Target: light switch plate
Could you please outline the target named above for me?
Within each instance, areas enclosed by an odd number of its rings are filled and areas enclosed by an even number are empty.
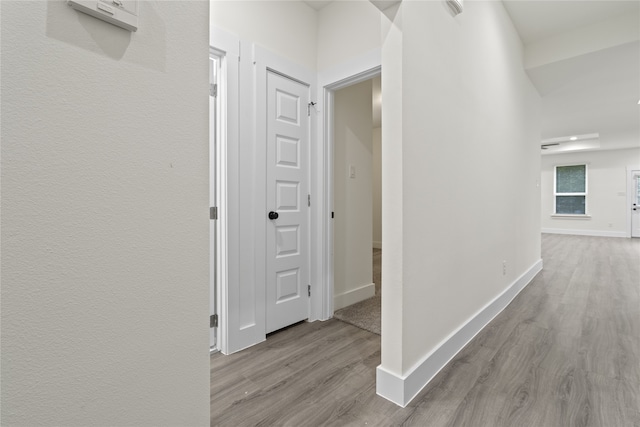
[[[100,0],[67,0],[67,4],[74,9],[117,26],[133,32],[137,31],[138,27],[138,0],[110,0],[106,1]]]

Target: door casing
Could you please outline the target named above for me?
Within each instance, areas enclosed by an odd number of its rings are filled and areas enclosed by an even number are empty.
[[[382,70],[380,51],[373,51],[365,55],[355,58],[353,62],[332,70],[321,77],[321,94],[319,98],[323,101],[320,105],[324,112],[322,130],[318,138],[323,144],[321,176],[323,209],[321,223],[323,239],[318,244],[322,259],[317,261],[322,267],[322,284],[321,315],[320,319],[325,320],[331,318],[334,312],[334,295],[333,258],[334,228],[331,213],[334,209],[332,204],[333,198],[333,164],[334,142],[334,100],[335,92],[343,88],[368,80],[381,74]]]

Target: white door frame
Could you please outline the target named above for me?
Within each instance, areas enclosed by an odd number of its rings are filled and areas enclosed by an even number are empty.
[[[229,140],[238,140],[238,70],[239,42],[237,38],[223,31],[211,28],[210,50],[209,54],[217,56],[221,62],[218,79],[217,107],[218,105],[217,142],[215,147],[210,146],[210,150],[215,150],[215,153],[210,153],[210,163],[209,167],[215,169],[210,174],[210,186],[215,186],[216,202],[218,217],[215,232],[210,235],[211,247],[216,246],[215,257],[210,255],[210,280],[211,292],[216,292],[216,311],[219,319],[216,337],[216,349],[226,354],[228,349],[229,341],[229,312],[228,308],[230,267],[228,259],[229,247],[228,237],[229,223],[229,212],[228,195],[237,191],[237,186],[232,179],[230,183],[227,166],[230,159],[236,158],[238,154],[228,153]]]
[[[317,249],[315,263],[318,267],[316,271],[316,283],[320,283],[322,289],[320,298],[314,298],[312,293],[312,308],[317,314],[317,319],[326,320],[333,317],[334,298],[333,291],[334,282],[333,265],[333,234],[334,230],[331,216],[333,195],[333,157],[334,99],[335,91],[372,78],[382,73],[381,49],[376,49],[324,72],[319,75],[318,111],[322,112],[323,122],[318,128],[318,141],[323,141],[322,145],[315,154],[317,168],[315,174],[312,166],[312,186],[315,176],[317,188],[317,194],[321,194],[319,217],[316,224],[318,240],[314,244],[312,239],[312,252],[314,245]]]
[[[640,173],[640,165],[635,166],[627,166],[627,228],[627,237],[632,238],[632,214],[631,209],[633,202],[633,190],[634,192],[633,183],[633,176],[634,172],[639,171]]]
[[[221,139],[219,126],[222,121],[220,118],[220,97],[215,93],[211,93],[212,89],[210,86],[209,112],[209,206],[217,211],[219,204],[217,195],[218,193],[218,181],[217,174],[219,169],[217,160],[219,143]],[[210,316],[217,315],[219,311],[218,304],[217,274],[218,256],[216,249],[218,245],[218,223],[211,215],[213,212],[210,211],[210,238],[209,266],[210,270],[209,274],[210,286]],[[222,86],[221,81],[221,63],[224,55],[214,49],[210,48],[209,56],[210,70],[210,85],[213,85],[213,90],[217,91],[217,88]],[[217,339],[217,327],[210,327],[210,352],[218,350]]]

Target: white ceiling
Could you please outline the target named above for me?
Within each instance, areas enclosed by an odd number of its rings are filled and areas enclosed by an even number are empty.
[[[522,40],[525,44],[559,34],[578,27],[592,24],[625,13],[638,13],[638,1],[596,1],[590,0],[582,1],[578,0],[560,1],[530,0],[516,0],[508,1],[503,2]]]
[[[527,73],[542,98],[542,120],[541,139],[598,133],[602,149],[626,146],[640,146],[640,54],[640,23],[638,29],[639,36],[635,41],[598,49],[585,49],[585,53],[527,69]],[[548,39],[562,36],[562,34],[623,15],[634,15],[640,18],[640,0],[619,1],[615,0],[502,0],[527,50],[527,46]],[[306,0],[305,3],[316,10],[320,10],[333,1],[319,0]]]
[[[594,133],[599,133],[604,137],[622,132],[627,133],[638,132],[640,123],[639,117],[640,107],[637,103],[640,95],[640,42],[625,44],[538,67],[527,72],[542,97],[542,139],[547,138]]]
[[[640,75],[640,41],[622,43],[604,48],[588,49],[586,39],[584,53],[551,62],[527,69],[528,75],[542,98],[542,123],[541,138],[546,139],[596,133],[600,135],[600,149],[619,148],[631,146],[640,146]],[[504,5],[524,43],[526,52],[529,45],[548,39],[559,37],[564,33],[624,15],[634,15],[640,18],[640,1],[598,1],[590,0],[556,1],[504,0]],[[640,34],[640,25],[636,33]]]

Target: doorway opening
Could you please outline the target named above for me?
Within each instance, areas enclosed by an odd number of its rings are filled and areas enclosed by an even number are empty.
[[[328,150],[327,157],[329,167],[327,171],[330,214],[329,240],[327,244],[329,268],[330,314],[339,319],[380,335],[380,305],[381,297],[380,268],[382,241],[381,224],[381,69],[379,66],[331,85],[325,86],[325,105],[327,109],[325,135]]]
[[[628,178],[629,184],[629,209],[628,211],[630,216],[629,221],[630,232],[629,234],[631,238],[640,238],[640,167],[629,168]]]

